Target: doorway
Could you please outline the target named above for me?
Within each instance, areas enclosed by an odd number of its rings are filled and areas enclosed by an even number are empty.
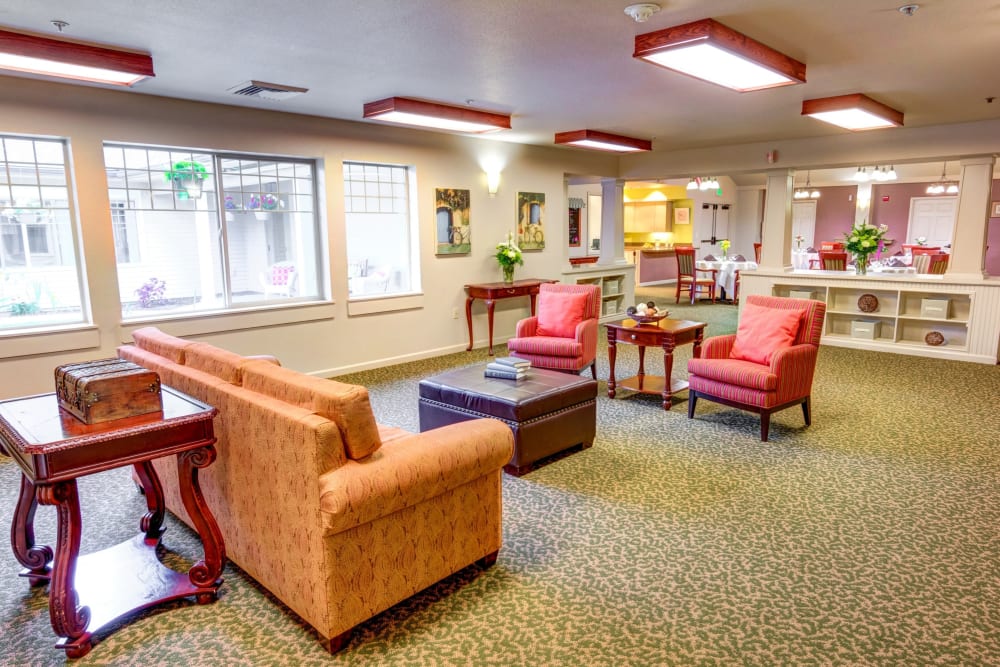
[[[815,234],[816,212],[817,205],[817,201],[801,201],[792,203],[792,238],[796,248],[800,245],[796,240],[800,234],[802,238],[801,247],[804,248],[816,247],[814,240]]]
[[[919,237],[924,237],[927,246],[944,248],[952,243],[957,207],[957,197],[913,197],[910,202],[909,224],[905,244],[916,244]]]

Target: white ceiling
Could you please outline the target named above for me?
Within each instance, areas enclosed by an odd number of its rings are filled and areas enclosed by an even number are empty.
[[[512,113],[512,130],[492,136],[503,141],[551,146],[554,132],[590,128],[652,139],[657,151],[841,134],[845,131],[800,115],[801,100],[860,91],[905,113],[906,126],[921,126],[1000,118],[1000,99],[990,105],[984,98],[1000,94],[1000,0],[926,0],[912,17],[897,12],[898,0],[668,0],[648,22],[637,23],[623,12],[629,0],[305,0],[278,4],[256,0],[104,0],[92,3],[64,0],[6,0],[0,8],[0,26],[53,34],[52,19],[69,21],[65,37],[148,51],[154,59],[157,76],[134,87],[134,92],[361,121],[363,103],[391,96],[409,96]],[[633,59],[634,36],[709,16],[807,64],[807,84],[740,94]],[[234,96],[226,90],[250,79],[307,87],[309,93],[281,103]],[[922,167],[937,179],[941,164]]]

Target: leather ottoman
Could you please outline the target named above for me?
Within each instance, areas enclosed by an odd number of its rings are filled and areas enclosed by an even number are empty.
[[[517,381],[484,377],[482,365],[448,371],[422,380],[419,384],[419,412],[420,430],[424,431],[461,421],[486,417],[497,418],[512,427],[515,444],[513,456],[504,469],[507,473],[518,476],[531,470],[534,462],[553,454],[578,445],[583,449],[592,446],[596,431],[596,409],[597,381],[576,375],[541,369],[530,368],[526,378]]]

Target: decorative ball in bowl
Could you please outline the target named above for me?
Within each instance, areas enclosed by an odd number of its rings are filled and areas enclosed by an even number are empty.
[[[653,301],[642,303],[635,306],[629,306],[626,310],[626,314],[640,324],[657,322],[665,318],[669,315],[668,311],[658,309]]]

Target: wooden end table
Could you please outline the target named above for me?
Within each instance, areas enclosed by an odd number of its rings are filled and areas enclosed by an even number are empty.
[[[522,279],[512,283],[500,282],[464,285],[467,293],[466,308],[466,314],[469,336],[467,351],[473,350],[472,303],[477,298],[484,299],[487,307],[488,327],[489,355],[493,355],[494,308],[496,300],[524,296],[530,296],[530,314],[534,316],[536,300],[541,284],[558,282],[550,279]]]
[[[70,658],[84,657],[91,649],[95,632],[131,612],[192,595],[202,605],[216,600],[225,558],[224,540],[203,498],[198,481],[198,469],[209,466],[216,457],[212,420],[218,410],[166,386],[162,386],[163,411],[88,426],[59,408],[54,393],[0,401],[0,452],[14,458],[22,472],[20,492],[11,527],[13,554],[25,568],[21,573],[33,586],[50,582],[49,600],[51,625],[60,639],[56,644]],[[140,534],[120,544],[95,553],[79,556],[82,525],[77,483],[79,477],[132,464],[145,491],[148,512],[140,519]],[[183,574],[162,565],[155,552],[162,536],[165,507],[162,488],[151,460],[170,455],[177,455],[180,494],[204,546],[204,558]],[[38,503],[57,507],[57,548],[35,545],[33,522]]]
[[[658,394],[662,395],[664,411],[671,408],[673,394],[688,388],[688,381],[672,378],[673,350],[679,345],[694,343],[693,356],[698,359],[706,323],[683,320],[664,319],[654,323],[640,324],[631,318],[607,323],[608,349],[610,372],[608,387],[608,398],[615,398],[617,386],[648,394]],[[638,346],[639,358],[638,375],[616,383],[615,375],[616,347],[619,342]],[[664,376],[646,375],[644,364],[646,346],[662,347],[664,355]]]

